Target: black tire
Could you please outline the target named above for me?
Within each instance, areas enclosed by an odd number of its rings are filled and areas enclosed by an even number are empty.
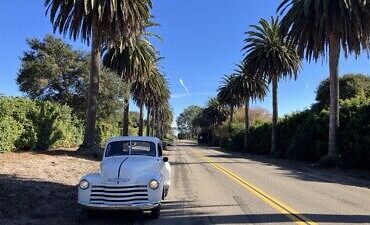
[[[160,205],[152,209],[151,210],[151,218],[154,219],[158,219],[160,216]]]

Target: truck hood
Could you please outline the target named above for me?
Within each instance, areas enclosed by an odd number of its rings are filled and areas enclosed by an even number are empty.
[[[157,158],[145,156],[141,156],[129,155],[131,156],[113,157],[104,159],[101,163],[101,174],[102,182],[107,183],[112,183],[133,184],[137,184],[137,179],[144,174],[149,172],[154,173],[159,171],[159,162]]]

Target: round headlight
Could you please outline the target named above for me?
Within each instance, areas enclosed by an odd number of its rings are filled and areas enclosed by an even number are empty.
[[[158,188],[159,186],[159,184],[157,180],[151,180],[149,183],[150,188],[154,190]]]
[[[84,190],[86,190],[89,186],[89,182],[85,180],[81,180],[79,184],[79,187]]]

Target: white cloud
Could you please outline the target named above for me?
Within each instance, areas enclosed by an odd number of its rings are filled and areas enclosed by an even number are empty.
[[[200,96],[215,95],[215,92],[199,92],[195,93],[176,93],[171,95],[171,98],[175,99],[180,98],[194,96]]]
[[[180,77],[179,81],[182,86],[185,90],[188,95],[189,93],[189,91],[187,87],[184,83],[182,79]]]

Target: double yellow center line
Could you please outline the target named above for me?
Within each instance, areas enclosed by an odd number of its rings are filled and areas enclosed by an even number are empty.
[[[209,158],[202,155],[198,152],[192,151],[197,155],[204,160],[208,162],[212,165],[217,169],[235,181],[243,187],[274,208],[281,213],[289,218],[297,224],[302,225],[317,225],[317,224],[298,212],[298,211],[288,206],[269,194],[253,185],[249,182],[230,171]]]

